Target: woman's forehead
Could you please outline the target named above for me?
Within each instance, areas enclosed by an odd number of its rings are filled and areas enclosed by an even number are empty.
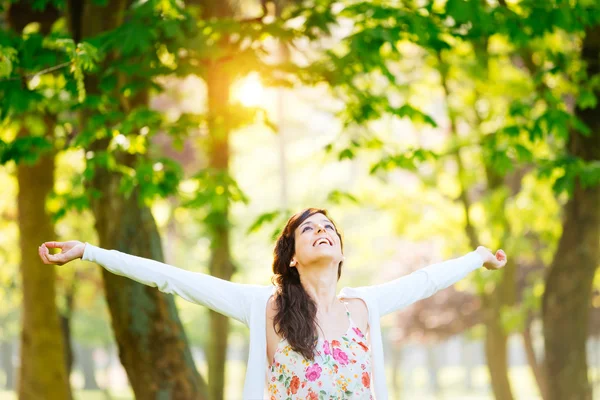
[[[298,228],[299,228],[305,225],[317,223],[317,222],[322,223],[333,223],[324,215],[320,213],[318,213],[309,217],[300,224]]]

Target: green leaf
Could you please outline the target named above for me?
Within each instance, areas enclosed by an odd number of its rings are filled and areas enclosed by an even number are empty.
[[[17,61],[17,50],[13,48],[0,46],[0,78],[7,77],[11,75],[13,68],[13,62]]]
[[[350,193],[348,192],[341,191],[336,189],[328,193],[327,197],[327,201],[334,204],[340,204],[344,201],[347,200],[356,205],[360,203],[356,197]]]
[[[519,126],[515,125],[509,125],[511,126],[504,127],[501,132],[507,134],[507,136],[511,137],[515,137],[515,138],[519,136],[521,129]]]
[[[517,153],[517,157],[519,161],[526,162],[532,161],[533,159],[533,155],[531,151],[528,148],[521,144],[516,144],[514,147]]]
[[[572,115],[570,119],[572,128],[576,131],[580,133],[584,136],[589,137],[592,133],[591,129],[580,119],[576,116]]]
[[[595,108],[597,104],[597,97],[593,91],[589,89],[583,88],[582,89],[577,100],[577,104],[579,108],[583,110],[590,108]]]
[[[505,151],[498,149],[492,153],[491,158],[491,164],[494,169],[501,175],[505,175],[509,171],[511,171],[514,167],[513,161],[508,156]]]
[[[600,161],[596,160],[585,163],[580,173],[581,184],[583,188],[587,188],[594,187],[600,185]]]
[[[23,137],[19,137],[9,143],[3,143],[3,146],[0,146],[0,165],[6,164],[7,162],[12,161],[18,164],[21,163],[31,165],[35,164],[40,156],[52,150],[53,147],[51,142],[44,137],[38,136],[27,136]]]
[[[282,214],[280,210],[277,211],[267,212],[260,215],[257,218],[251,225],[248,229],[247,232],[248,234],[257,231],[265,224],[273,221]]]
[[[354,158],[354,153],[351,149],[347,148],[340,152],[338,156],[339,161],[341,161],[345,159],[349,159],[350,160]]]
[[[446,13],[454,19],[458,25],[460,25],[472,21],[474,18],[474,13],[473,9],[472,2],[464,0],[448,0],[446,4]]]
[[[402,118],[407,117],[413,122],[424,123],[429,125],[433,127],[437,127],[437,123],[433,119],[433,118],[417,109],[407,104],[405,104],[399,108],[391,107],[392,106],[387,107],[388,111],[397,116]]]

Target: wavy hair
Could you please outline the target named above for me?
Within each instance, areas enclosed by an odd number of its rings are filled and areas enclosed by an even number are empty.
[[[273,323],[276,334],[286,339],[293,350],[301,354],[308,360],[313,360],[318,337],[316,316],[317,310],[316,302],[303,288],[297,268],[289,266],[295,251],[295,229],[313,214],[321,213],[331,220],[324,209],[308,208],[291,216],[277,240],[274,250],[273,275],[272,281],[277,288],[275,296],[276,312]],[[333,221],[332,221],[341,244],[342,252],[343,248],[342,237]],[[337,276],[340,280],[343,261],[340,261]]]

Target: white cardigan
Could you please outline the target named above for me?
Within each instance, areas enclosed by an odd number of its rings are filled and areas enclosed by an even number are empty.
[[[82,259],[97,263],[113,273],[159,289],[161,292],[178,295],[190,302],[203,305],[217,312],[240,321],[250,328],[250,346],[243,392],[243,400],[261,400],[265,397],[266,375],[268,364],[266,346],[266,304],[276,287],[270,285],[266,286],[235,283],[197,272],[192,272],[152,260],[131,255],[114,250],[106,250],[87,243]],[[376,400],[388,400],[385,378],[383,347],[379,320],[383,316],[407,306],[421,299],[426,298],[464,278],[468,273],[482,266],[484,260],[477,252],[473,251],[461,257],[430,265],[407,275],[383,284],[353,288],[346,287],[341,290],[338,298],[360,298],[367,304],[373,363],[372,380]]]

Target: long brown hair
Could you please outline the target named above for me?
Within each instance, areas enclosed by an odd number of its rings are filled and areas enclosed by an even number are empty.
[[[314,214],[321,213],[331,220],[324,209],[308,208],[292,216],[289,220],[277,240],[274,251],[273,271],[274,275],[272,281],[277,287],[275,298],[277,309],[273,322],[276,333],[286,339],[293,350],[301,354],[308,360],[313,360],[318,337],[316,316],[317,308],[315,301],[303,288],[297,268],[289,266],[295,251],[295,238],[294,234],[297,227]],[[341,245],[343,251],[343,244],[341,235],[332,220]],[[337,276],[340,280],[343,261],[339,263]]]

